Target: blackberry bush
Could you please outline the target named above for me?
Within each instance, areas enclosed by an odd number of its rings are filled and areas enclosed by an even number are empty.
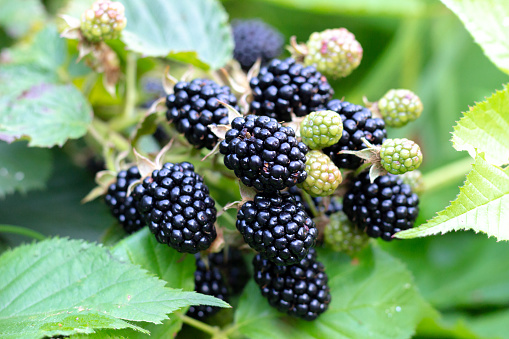
[[[261,254],[256,255],[253,260],[254,272],[254,279],[260,288],[262,295],[268,299],[270,305],[276,308],[281,312],[310,321],[315,319],[328,309],[331,299],[328,283],[328,277],[325,272],[323,264],[316,260],[316,253],[314,249],[311,249],[308,254],[297,263],[289,266],[282,266],[276,265],[266,258]]]
[[[339,113],[342,119],[343,125],[343,133],[341,138],[337,143],[330,147],[324,148],[323,152],[331,158],[338,168],[354,169],[360,166],[361,159],[351,154],[339,154],[342,150],[355,151],[367,148],[362,139],[364,138],[373,145],[381,145],[387,136],[384,120],[377,118],[373,118],[370,110],[362,106],[352,104],[348,102],[335,99],[330,101],[327,105],[326,109]]]
[[[318,233],[313,221],[304,210],[304,206],[296,201],[290,193],[272,194],[266,194],[260,193],[255,196],[254,200],[245,203],[238,212],[236,226],[242,235],[247,244],[257,251],[264,254],[267,259],[279,265],[293,265],[306,256],[310,249],[315,243]]]
[[[235,174],[246,186],[253,187],[259,191],[272,192],[290,187],[303,182],[307,175],[305,171],[306,154],[308,150],[306,145],[298,141],[292,128],[282,126],[274,119],[264,116],[249,115],[244,118],[235,118],[231,124],[232,129],[227,132],[225,138],[220,144],[219,151],[225,155],[224,164],[229,169],[234,170]]]
[[[371,237],[377,238],[379,237],[387,241],[391,241],[394,234],[400,231],[412,228],[419,212],[419,199],[417,194],[413,193],[410,186],[403,183],[400,177],[395,175],[390,174],[378,177],[373,183],[370,182],[369,173],[364,172],[357,177],[350,188],[345,195],[343,201],[343,210],[351,221],[366,232]]]
[[[195,253],[209,248],[216,236],[216,232],[214,224],[216,217],[215,201],[209,195],[209,189],[204,183],[202,177],[194,172],[194,166],[187,162],[174,164],[166,162],[160,170],[154,170],[151,176],[144,179],[141,185],[136,186],[133,192],[133,197],[138,203],[138,210],[145,220],[151,231],[159,242],[167,244],[180,252]]]
[[[141,228],[146,224],[137,210],[137,204],[132,195],[128,196],[127,192],[130,185],[139,180],[141,176],[137,167],[133,166],[128,169],[120,171],[117,176],[115,182],[110,185],[104,199],[113,214],[121,224],[127,233],[133,233]]]
[[[260,57],[262,64],[279,56],[283,50],[283,36],[273,27],[260,20],[254,19],[249,20],[237,20],[232,23],[232,31],[235,45],[234,49],[233,56],[245,71],[249,70]]]
[[[304,116],[325,106],[327,102],[331,99],[334,92],[327,79],[312,66],[304,66],[295,62],[293,58],[289,58],[284,60],[273,60],[266,66],[261,68],[260,73],[250,81],[250,86],[252,90],[253,100],[250,105],[250,112],[257,115],[266,116],[277,119],[279,121],[291,121],[291,112],[298,116]]]
[[[220,101],[235,107],[238,111],[237,100],[230,90],[228,86],[221,86],[211,80],[205,79],[195,79],[190,82],[179,81],[174,87],[174,93],[167,96],[166,101],[166,106],[168,110],[166,116],[169,122],[173,122],[179,132],[184,134],[189,143],[199,148],[205,147],[211,149],[216,145],[218,138],[211,131],[208,127],[209,125],[228,124],[228,110],[220,102]]]

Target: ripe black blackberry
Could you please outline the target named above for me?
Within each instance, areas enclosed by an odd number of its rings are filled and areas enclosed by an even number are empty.
[[[142,178],[136,165],[129,168],[129,169],[120,171],[117,175],[116,181],[109,186],[107,193],[104,198],[106,203],[113,214],[121,224],[126,232],[130,234],[142,228],[145,224],[144,220],[137,211],[136,205],[137,203],[132,196],[127,196],[128,187],[134,182]]]
[[[188,162],[176,163],[165,163],[160,170],[154,170],[151,176],[144,179],[142,183],[134,188],[132,195],[138,203],[138,210],[159,242],[167,244],[180,252],[195,253],[209,248],[216,236],[214,224],[216,217],[215,201],[209,195],[209,189],[203,182],[203,178],[194,171],[194,166]]]
[[[290,121],[292,112],[299,116],[304,116],[313,111],[323,108],[332,97],[334,93],[326,78],[312,66],[305,66],[296,63],[294,59],[290,58],[284,60],[272,60],[267,67],[262,67],[258,76],[251,79],[250,84],[253,95],[253,100],[250,106],[250,111],[257,115],[269,116],[280,121]]]
[[[273,27],[260,20],[254,19],[249,20],[237,20],[232,23],[232,29],[235,46],[233,54],[234,57],[245,71],[249,70],[260,57],[263,64],[277,57],[282,53],[284,41],[282,35]]]
[[[179,81],[174,87],[174,93],[167,96],[166,103],[168,110],[166,114],[167,120],[174,123],[178,131],[184,134],[189,143],[199,148],[205,147],[209,149],[213,148],[219,139],[213,134],[207,126],[211,124],[228,124],[228,110],[218,102],[220,101],[224,102],[234,107],[238,110],[237,101],[235,97],[227,86],[220,86],[211,80],[205,79],[195,79],[190,82]]]
[[[226,167],[234,171],[244,184],[260,191],[272,192],[290,187],[305,180],[307,175],[305,171],[306,154],[309,148],[303,143],[297,141],[294,130],[290,127],[281,126],[276,120],[265,116],[248,115],[244,118],[239,117],[234,119],[231,124],[232,128],[226,134],[225,138],[220,144],[220,152],[225,155],[224,162]]]
[[[313,221],[305,211],[302,203],[297,203],[290,193],[258,193],[253,200],[245,203],[238,212],[236,226],[249,246],[259,252],[264,254],[267,259],[279,265],[290,265],[298,262],[305,257],[315,243],[318,233]]]
[[[335,99],[330,101],[327,105],[327,110],[331,110],[340,114],[343,122],[343,134],[340,140],[333,146],[323,149],[323,152],[330,157],[337,167],[341,168],[354,169],[360,166],[362,159],[356,156],[349,154],[338,154],[339,151],[348,150],[354,151],[366,148],[362,140],[363,137],[373,145],[381,145],[387,136],[383,119],[377,118],[373,118],[370,110],[362,106],[352,104],[348,102]]]
[[[314,249],[311,249],[308,254],[295,265],[287,266],[279,266],[266,259],[260,254],[256,255],[253,260],[254,270],[254,278],[261,290],[262,295],[268,299],[270,305],[276,308],[281,312],[285,312],[290,315],[302,318],[309,321],[316,319],[319,315],[327,310],[331,299],[328,283],[328,277],[321,262],[316,261],[316,253]]]
[[[392,235],[402,230],[409,229],[413,227],[419,211],[418,205],[419,201],[418,197],[411,189],[409,185],[405,184],[399,176],[391,174],[380,176],[371,184],[368,173],[364,172],[357,177],[343,199],[343,210],[351,221],[366,232],[371,237],[376,238],[380,237],[384,240],[388,241],[392,240]]]
[[[239,294],[244,288],[250,277],[247,267],[241,252],[233,247],[229,247],[227,251],[223,251],[209,255],[209,260],[218,268],[219,268],[226,280],[228,286],[231,290],[232,294]]]
[[[196,264],[196,270],[194,274],[195,291],[199,293],[212,296],[225,301],[228,301],[229,296],[227,287],[223,278],[223,275],[209,255],[208,259],[208,263],[204,262],[201,258],[199,253],[195,254]],[[190,306],[187,315],[196,319],[202,319],[218,312],[222,308],[206,305],[199,305],[195,306]]]

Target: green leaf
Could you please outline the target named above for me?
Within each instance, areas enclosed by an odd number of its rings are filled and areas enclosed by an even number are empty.
[[[43,188],[51,173],[52,163],[51,152],[46,149],[40,149],[28,148],[25,143],[18,143],[8,144],[0,141],[0,197],[1,197],[16,191],[24,193],[30,190]]]
[[[177,0],[129,0],[124,2],[126,10],[127,26],[122,35],[122,39],[129,49],[140,53],[144,56],[169,57],[179,61],[190,63],[203,69],[216,69],[222,67],[232,57],[233,43],[230,27],[227,22],[228,18],[226,13],[218,1],[212,0],[181,1]]]
[[[79,333],[93,333],[93,328],[108,328],[117,329],[124,328],[143,329],[126,321],[140,321],[158,324],[168,317],[165,315],[188,305],[205,304],[223,307],[229,306],[219,299],[191,292],[185,292],[164,287],[165,282],[149,275],[137,266],[119,261],[105,248],[78,240],[52,239],[35,244],[21,246],[0,256],[0,330],[0,336],[17,338],[24,337],[28,338]]]
[[[408,239],[453,231],[470,229],[476,232],[480,231],[490,236],[494,236],[499,240],[509,240],[509,226],[507,222],[509,218],[509,211],[507,207],[509,203],[509,175],[507,169],[505,171],[488,163],[482,155],[478,155],[472,168],[468,175],[464,186],[460,188],[460,192],[456,200],[451,203],[445,210],[438,212],[437,216],[425,224],[418,227],[400,232],[395,235],[397,238]]]
[[[24,35],[34,26],[38,23],[44,21],[45,17],[44,5],[39,0],[26,0],[20,1],[0,0],[0,8],[2,9],[0,12],[0,26],[3,26],[8,35],[14,38],[20,37]]]
[[[123,261],[128,261],[141,267],[156,275],[167,282],[167,286],[174,288],[179,288],[192,291],[194,288],[194,281],[195,261],[194,256],[180,253],[173,249],[167,245],[159,243],[147,227],[143,229],[119,242],[112,250],[114,255]]]
[[[509,88],[505,87],[503,91],[498,91],[483,102],[477,104],[465,113],[454,128],[453,137],[452,136],[453,146],[459,151],[467,150],[474,159],[477,153],[484,153],[486,160],[490,163],[500,166],[509,163],[509,137],[507,131],[509,131]]]
[[[414,333],[414,329],[423,317],[435,315],[431,308],[418,293],[411,275],[402,263],[377,247],[363,251],[359,259],[359,263],[350,262],[344,255],[323,251],[319,252],[319,258],[324,264],[328,274],[332,300],[328,310],[316,320],[312,322],[287,318],[284,322],[277,319],[283,315],[269,307],[268,303],[261,295],[258,287],[252,282],[245,290],[235,315],[235,328],[242,334],[250,338],[287,337],[294,335],[299,338],[408,338]]]
[[[73,85],[58,85],[47,83],[40,83],[29,88],[13,100],[0,107],[0,139],[10,142],[17,139],[30,139],[29,146],[50,147],[57,145],[62,146],[68,138],[78,138],[86,134],[88,126],[92,119],[92,109],[80,91]]]
[[[461,20],[476,42],[480,45],[487,56],[499,69],[509,74],[509,37],[506,33],[509,22],[509,3],[505,0],[442,0],[442,2],[454,12]]]

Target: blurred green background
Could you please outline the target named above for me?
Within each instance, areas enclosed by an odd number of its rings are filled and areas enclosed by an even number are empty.
[[[453,125],[471,105],[482,100],[508,81],[508,77],[489,61],[455,15],[437,0],[225,0],[223,4],[231,19],[242,18],[260,18],[280,30],[288,40],[294,34],[298,41],[305,41],[312,32],[337,27],[345,27],[354,34],[365,50],[361,66],[349,77],[333,82],[336,97],[360,104],[364,95],[371,101],[375,101],[391,88],[409,88],[420,96],[424,105],[424,112],[419,120],[400,130],[387,130],[390,137],[407,136],[419,142],[424,154],[422,170],[425,174],[467,157],[466,152],[455,152],[450,141]],[[444,314],[441,320],[428,320],[419,327],[417,337],[462,338],[509,338],[509,245],[471,232],[461,232],[442,236],[380,244],[384,249],[394,254],[406,263],[412,272],[423,295]],[[50,154],[53,169],[46,188],[41,190],[7,195],[0,200],[0,224],[11,224],[29,227],[47,235],[56,235],[95,240],[114,222],[105,205],[98,201],[81,206],[80,201],[94,185],[92,174],[69,157],[78,141],[61,149],[39,150]],[[0,48],[9,47],[16,41],[41,28],[45,18],[53,16],[65,5],[66,0],[47,0],[41,3],[37,0],[15,1],[0,0]],[[419,223],[431,218],[454,199],[465,177],[456,177],[422,196]],[[0,235],[2,249],[27,239],[18,236]],[[469,167],[460,163],[460,168],[467,172]]]

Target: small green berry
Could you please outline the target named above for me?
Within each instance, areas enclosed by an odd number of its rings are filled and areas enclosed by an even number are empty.
[[[127,21],[124,14],[125,9],[122,3],[105,0],[98,0],[93,4],[91,8],[87,10],[82,14],[81,23],[81,30],[86,39],[92,42],[99,42],[105,40],[109,40],[118,38],[122,30],[125,28]]]
[[[413,121],[420,117],[423,110],[423,105],[420,99],[416,94],[409,90],[403,89],[393,89],[389,91],[378,101],[377,106],[380,113],[389,127],[401,127],[405,125],[409,122]]]
[[[341,139],[343,131],[343,126],[341,116],[333,111],[327,110],[325,111],[319,111],[311,113],[305,117],[300,126],[300,133],[303,141],[310,149],[314,149],[316,150],[331,146],[335,144]]]
[[[298,186],[301,188],[313,197],[321,197],[331,195],[336,189],[342,181],[341,172],[331,160],[328,156],[317,150],[313,150],[307,153],[306,158],[305,170],[307,173],[307,177],[305,181]]]
[[[316,32],[312,34],[306,44],[308,52],[304,59],[304,65],[314,65],[319,72],[328,77],[336,78],[345,77],[352,73],[359,65],[361,61],[363,53],[362,47],[353,34],[344,28],[337,29],[328,29],[322,32]]]
[[[413,192],[417,194],[421,194],[424,190],[424,183],[422,174],[419,170],[415,170],[413,171],[407,172],[400,176],[403,181],[403,183],[407,184],[411,187]]]
[[[382,145],[380,149],[380,158],[382,167],[388,172],[392,174],[403,174],[407,172],[412,171],[418,168],[422,162],[422,153],[418,144],[411,140],[405,138],[401,139],[387,139]]]
[[[351,256],[353,256],[359,252],[368,245],[369,241],[368,235],[360,229],[355,226],[348,218],[343,211],[334,213],[330,216],[329,221],[324,230],[324,240],[326,245],[334,251],[343,252]]]

